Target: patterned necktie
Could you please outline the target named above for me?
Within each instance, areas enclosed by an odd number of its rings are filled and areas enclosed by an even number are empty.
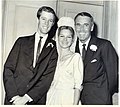
[[[86,44],[81,45],[83,46],[82,51],[82,58],[84,61],[86,53],[86,49],[85,48]]]
[[[37,49],[36,58],[36,62],[37,62],[40,54],[41,42],[41,41],[43,37],[40,36],[40,37]]]

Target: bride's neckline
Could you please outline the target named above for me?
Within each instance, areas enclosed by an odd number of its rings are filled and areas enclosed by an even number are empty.
[[[61,62],[65,61],[71,57],[71,56],[75,53],[71,52],[67,54],[61,57],[61,59],[59,56],[59,61]]]

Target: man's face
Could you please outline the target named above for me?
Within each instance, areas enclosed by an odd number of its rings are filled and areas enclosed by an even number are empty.
[[[91,22],[91,18],[90,18],[86,16],[78,16],[75,21],[75,27],[76,33],[79,39],[82,43],[85,43],[91,35],[91,32],[93,28],[93,22]]]
[[[52,13],[44,11],[42,11],[41,15],[38,21],[38,31],[42,34],[47,34],[50,30],[54,23],[54,15]]]

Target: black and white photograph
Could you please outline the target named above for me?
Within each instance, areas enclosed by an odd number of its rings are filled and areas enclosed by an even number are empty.
[[[119,105],[119,51],[118,36],[119,32],[118,27],[118,9],[119,5],[118,0],[51,0],[1,0],[1,51],[0,56],[1,62],[0,66],[1,74],[1,80],[0,93],[1,105],[42,105],[47,107],[56,105],[61,107],[65,106],[69,106],[96,105]]]

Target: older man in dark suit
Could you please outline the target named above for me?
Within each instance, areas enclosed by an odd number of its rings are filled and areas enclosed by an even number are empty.
[[[84,105],[88,105],[86,104],[93,105],[103,105],[112,104],[112,95],[116,92],[118,92],[118,57],[110,41],[96,37],[96,35],[92,35],[91,32],[92,30],[93,32],[94,24],[93,18],[89,13],[85,12],[80,12],[82,13],[77,14],[75,18],[75,26],[77,37],[76,47],[75,51],[80,53],[82,56],[84,64],[84,70],[83,85],[83,89],[81,93],[81,103]]]
[[[56,33],[53,30],[55,24],[57,20],[56,14],[52,8],[45,6],[44,6],[39,9],[37,13],[38,23],[38,28],[36,33],[30,36],[22,37],[18,38],[13,47],[8,57],[4,66],[4,71],[3,75],[5,91],[5,104],[7,105],[11,104],[15,105],[36,104],[36,105],[40,104],[45,104],[46,100],[46,94],[48,90],[53,79],[54,74],[56,66],[57,58],[57,54],[55,41],[52,40],[52,36],[54,36],[53,32]]]

